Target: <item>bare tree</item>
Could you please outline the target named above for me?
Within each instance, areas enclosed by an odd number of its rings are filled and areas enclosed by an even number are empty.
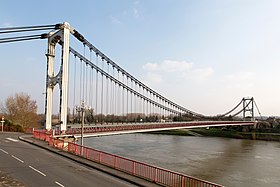
[[[20,125],[25,129],[31,127],[35,127],[37,124],[37,105],[36,101],[30,99],[32,98],[27,94],[25,93],[17,93],[13,96],[9,96],[5,101],[5,103],[3,107],[4,111],[3,112],[7,114],[7,118],[12,121],[12,123],[16,125],[16,124]]]

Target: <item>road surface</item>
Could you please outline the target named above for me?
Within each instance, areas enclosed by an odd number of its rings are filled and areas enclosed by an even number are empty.
[[[79,164],[48,151],[18,140],[19,133],[0,133],[0,172],[16,180],[21,182],[26,186],[34,187],[43,186],[79,186],[110,187],[114,186],[115,187],[135,186],[135,185],[93,169]]]

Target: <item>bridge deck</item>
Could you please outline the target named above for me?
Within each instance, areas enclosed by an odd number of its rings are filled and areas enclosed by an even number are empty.
[[[117,124],[107,125],[100,125],[84,127],[84,137],[106,136],[107,135],[127,134],[132,133],[144,132],[161,131],[165,130],[186,129],[194,128],[209,127],[225,126],[242,125],[254,125],[257,123],[254,121],[193,121],[191,122],[179,122],[157,123],[147,123],[137,124],[133,123],[127,124],[123,124],[115,125]],[[74,125],[73,128],[67,130],[66,133],[68,135],[73,135],[77,138],[81,136],[81,128],[78,128],[77,125]]]

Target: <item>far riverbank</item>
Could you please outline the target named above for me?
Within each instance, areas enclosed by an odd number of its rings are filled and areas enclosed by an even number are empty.
[[[200,136],[217,137],[233,138],[242,139],[260,140],[271,141],[280,141],[280,133],[274,133],[254,132],[241,132],[233,130],[226,130],[222,128],[212,128],[208,129],[202,128],[196,128],[198,129],[193,129],[187,130],[183,129],[179,130],[159,131],[155,132],[150,132],[153,134],[173,135],[184,136],[193,136],[195,132],[196,137],[197,136],[202,135]]]

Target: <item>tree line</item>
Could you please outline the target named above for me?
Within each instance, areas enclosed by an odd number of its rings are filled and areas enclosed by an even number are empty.
[[[8,96],[4,102],[0,106],[1,116],[5,116],[5,120],[4,131],[24,131],[30,128],[42,128],[44,124],[44,114],[37,114],[37,102],[31,99],[31,96],[25,93],[15,93],[14,95]],[[180,121],[190,121],[197,120],[191,115],[185,114],[181,116],[162,116],[159,114],[155,114],[147,116],[145,114],[137,113],[132,113],[125,116],[109,115],[95,114],[91,111],[92,112],[86,112],[85,119],[85,123],[110,123],[133,122],[159,122],[163,120]],[[264,120],[259,120],[257,126],[256,131],[265,132],[280,132],[280,118],[270,117]],[[71,115],[69,110],[68,121],[70,123],[81,123],[81,117],[80,113]],[[229,118],[228,120],[233,120]]]
[[[2,116],[5,116],[5,121],[4,130],[9,131],[18,131],[22,132],[28,129],[29,128],[38,128],[39,126],[40,116],[37,115],[37,103],[36,101],[31,99],[30,95],[29,95],[25,93],[17,93],[15,94],[7,97],[5,101],[1,104],[1,112]]]

